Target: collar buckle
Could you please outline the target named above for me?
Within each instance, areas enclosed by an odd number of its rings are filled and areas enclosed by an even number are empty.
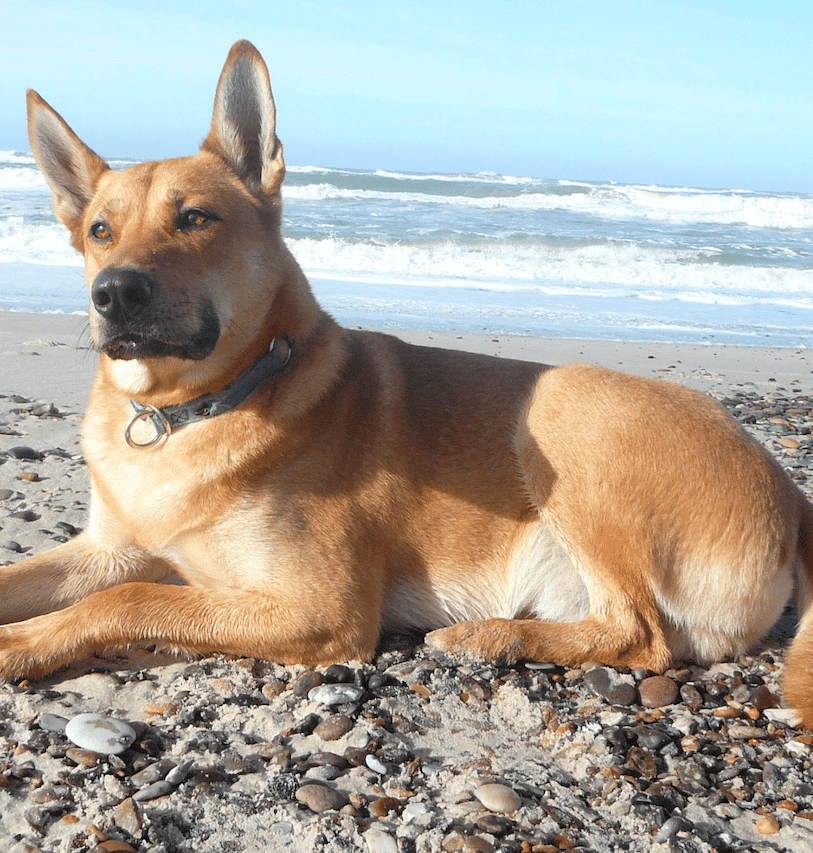
[[[124,437],[129,446],[135,448],[147,448],[155,445],[162,440],[168,438],[172,431],[171,423],[161,410],[151,405],[139,404],[140,408],[130,420],[125,430]],[[156,431],[156,435],[148,441],[140,442],[135,440],[131,433],[132,429],[137,422],[150,420]]]

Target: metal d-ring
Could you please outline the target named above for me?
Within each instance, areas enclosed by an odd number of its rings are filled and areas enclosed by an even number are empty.
[[[147,448],[153,446],[163,439],[169,436],[172,430],[171,424],[161,410],[149,405],[145,405],[132,417],[125,430],[125,438],[129,446],[136,448]],[[156,435],[150,440],[146,442],[136,442],[131,435],[131,431],[134,425],[139,421],[143,421],[149,419],[151,420],[156,430]]]

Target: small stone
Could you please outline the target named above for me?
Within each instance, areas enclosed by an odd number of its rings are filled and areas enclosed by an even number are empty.
[[[23,549],[19,543],[14,540],[6,540],[0,543],[0,547],[7,550],[17,553],[21,553]]]
[[[140,788],[165,778],[169,772],[176,766],[175,762],[167,759],[154,762],[130,777],[131,783],[137,787]]]
[[[312,734],[320,722],[320,717],[316,714],[311,713],[307,715],[300,720],[290,729],[289,734],[301,734],[308,735]]]
[[[322,683],[323,679],[322,675],[318,672],[311,670],[307,670],[299,675],[291,684],[291,688],[294,694],[301,697],[307,697],[312,689]]]
[[[395,797],[387,796],[378,799],[369,804],[369,810],[375,817],[384,818],[391,812],[396,811],[404,805],[403,801]]]
[[[754,690],[751,696],[750,700],[754,707],[761,711],[771,708],[775,708],[778,703],[776,697],[766,685],[761,685]]]
[[[316,813],[332,810],[339,810],[348,802],[345,796],[340,792],[321,784],[313,783],[304,785],[298,788],[295,795],[296,799]]]
[[[47,713],[43,713],[38,719],[37,723],[42,730],[53,732],[64,732],[68,721],[66,718],[59,715]]]
[[[134,741],[136,737],[136,732],[129,724],[121,720],[94,713],[84,713],[77,716],[68,721],[65,731],[68,738],[79,747],[106,755],[117,754],[129,747]]]
[[[10,518],[20,519],[27,522],[31,522],[39,519],[41,516],[32,510],[27,509],[13,512],[9,514]]]
[[[387,772],[387,766],[375,755],[371,753],[365,757],[365,763],[368,768],[381,775],[386,774]]]
[[[763,835],[772,835],[777,833],[780,829],[780,825],[778,821],[775,817],[769,815],[761,818],[756,824],[756,831]]]
[[[113,821],[117,827],[135,838],[141,833],[142,827],[142,821],[139,807],[132,797],[128,797],[119,804],[114,814]]]
[[[728,728],[728,734],[731,739],[738,740],[761,739],[768,737],[768,732],[762,728],[746,725],[730,725]]]
[[[41,478],[36,472],[25,471],[18,475],[18,479],[22,481],[33,482],[40,482]]]
[[[668,706],[676,703],[679,696],[679,689],[677,684],[670,676],[656,675],[644,679],[638,686],[638,690],[641,702],[644,707],[652,709]]]
[[[653,840],[656,843],[664,843],[669,841],[676,833],[682,829],[683,822],[680,817],[674,816],[667,819],[660,828]]]
[[[368,853],[398,853],[398,845],[395,839],[389,833],[382,829],[373,825],[364,833],[364,837],[367,847]]]
[[[41,461],[43,458],[42,454],[28,446],[17,446],[8,449],[6,453],[8,457],[23,460],[30,460]]]
[[[350,667],[343,664],[332,664],[324,671],[324,680],[329,683],[347,683],[351,682],[354,676],[353,670]]]
[[[687,735],[681,739],[680,744],[683,751],[687,753],[697,752],[701,745],[701,741],[696,735]]]
[[[188,760],[170,769],[165,778],[168,783],[176,787],[182,783],[186,778],[193,764],[193,760]]]
[[[332,715],[320,723],[312,731],[324,741],[334,741],[339,739],[353,729],[354,725],[353,720],[346,716],[342,715]]]
[[[521,800],[514,790],[507,786],[497,783],[481,785],[474,792],[474,796],[490,811],[507,814],[513,813],[521,806]]]
[[[626,706],[633,704],[637,698],[637,692],[635,686],[623,677],[613,670],[605,667],[597,667],[588,671],[584,676],[584,681],[594,693],[604,698],[612,704]]]
[[[95,767],[99,762],[102,756],[98,752],[80,748],[70,748],[66,750],[66,757],[76,764],[88,767]]]
[[[340,704],[356,702],[360,699],[363,694],[363,690],[354,684],[324,684],[313,688],[309,691],[308,696],[309,700],[318,702],[323,705],[330,706]]]
[[[292,746],[274,743],[260,745],[259,754],[264,758],[268,760],[270,764],[279,766],[284,773],[290,768],[293,751]]]
[[[153,783],[135,793],[132,798],[136,802],[144,802],[156,799],[170,793],[175,790],[174,786],[165,780],[161,780]]]
[[[123,841],[110,839],[99,843],[96,849],[105,853],[138,853],[135,848]]]

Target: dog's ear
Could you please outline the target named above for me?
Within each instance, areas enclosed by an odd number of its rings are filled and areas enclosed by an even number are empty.
[[[109,169],[107,163],[82,142],[57,112],[52,109],[35,91],[29,90],[27,94],[29,136],[32,152],[52,192],[53,205],[57,217],[72,231],[74,247],[81,250],[81,236],[79,229],[83,213],[93,195],[100,176]]]
[[[250,42],[243,40],[234,44],[228,56],[219,80],[216,94],[211,129],[201,148],[219,155],[252,192],[275,193],[279,191],[285,172],[282,146],[276,135],[276,112],[267,68],[260,54]]]

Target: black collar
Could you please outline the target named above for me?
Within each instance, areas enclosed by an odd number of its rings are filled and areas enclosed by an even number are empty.
[[[174,428],[229,412],[241,404],[265,381],[283,372],[290,364],[294,350],[293,341],[285,335],[273,340],[264,354],[233,382],[218,393],[204,395],[184,404],[160,408],[130,400],[136,413],[125,428],[125,439],[130,446],[140,448],[149,447],[168,437]],[[150,420],[157,434],[147,442],[139,443],[132,438],[131,431],[136,422]]]

